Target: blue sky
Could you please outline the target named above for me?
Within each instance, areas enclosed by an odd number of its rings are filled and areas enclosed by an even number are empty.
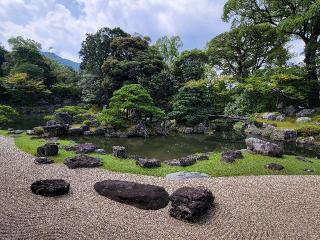
[[[0,42],[7,48],[7,39],[14,36],[20,35],[24,37],[33,39],[41,43],[44,50],[48,50],[51,46],[54,52],[61,56],[72,60],[79,61],[78,54],[81,43],[85,38],[85,33],[93,33],[102,27],[120,27],[130,33],[139,33],[150,37],[154,41],[158,38],[165,35],[179,35],[182,39],[184,43],[184,49],[200,48],[204,48],[207,42],[215,36],[229,29],[229,25],[221,20],[223,6],[226,0],[0,0]],[[300,54],[302,46],[300,42],[294,42],[294,49]]]

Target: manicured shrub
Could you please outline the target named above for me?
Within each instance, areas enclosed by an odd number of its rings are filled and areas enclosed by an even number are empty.
[[[54,115],[46,115],[44,118],[45,121],[49,121],[54,120]]]
[[[297,129],[298,135],[299,136],[304,137],[315,136],[320,135],[320,126],[310,125],[306,126],[303,126]]]
[[[19,117],[19,113],[13,108],[9,106],[4,105],[0,105],[0,125],[4,125],[14,121],[15,120]]]
[[[73,117],[73,122],[79,124],[77,123],[81,123],[86,120],[87,120],[87,116],[88,115],[84,114],[80,113],[82,114],[78,114]]]
[[[91,124],[91,121],[89,120],[84,120],[83,123],[83,125],[89,126],[90,128]]]
[[[36,127],[34,128],[33,128],[35,135],[40,135],[44,134],[44,130],[43,127]]]
[[[83,114],[87,112],[88,111],[88,107],[82,106],[65,106],[61,108],[55,110],[55,112],[66,112],[72,116],[78,115],[79,114]]]

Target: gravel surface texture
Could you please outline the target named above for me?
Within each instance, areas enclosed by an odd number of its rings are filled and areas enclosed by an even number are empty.
[[[42,165],[36,165],[32,156],[22,152],[15,147],[13,139],[0,136],[0,239],[30,239],[34,240],[57,239],[136,239],[164,239],[168,240],[189,239],[290,239],[320,239],[320,176],[272,176],[199,179],[183,181],[171,181],[159,178],[109,172],[101,169],[69,169],[62,164]],[[97,194],[93,188],[94,183],[108,179],[116,179],[163,186],[170,194],[181,186],[204,186],[210,189],[216,197],[216,206],[205,219],[198,223],[194,224],[183,222],[170,217],[168,212],[169,206],[163,209],[155,211],[147,211],[113,201]],[[38,179],[62,178],[71,183],[70,194],[60,197],[48,198],[32,194],[30,190],[30,184]]]

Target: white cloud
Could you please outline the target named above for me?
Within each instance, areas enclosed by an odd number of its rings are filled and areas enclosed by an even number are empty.
[[[207,41],[211,38],[227,29],[228,25],[221,21],[222,8],[224,3],[223,0],[214,1],[210,0],[95,0],[72,0],[77,4],[81,6],[81,14],[76,17],[72,9],[66,7],[67,4],[62,4],[64,0],[0,0],[0,41],[6,46],[6,42],[8,38],[19,35],[36,40],[41,43],[44,50],[54,47],[55,51],[63,57],[67,57],[78,61],[78,53],[81,43],[85,38],[85,33],[92,33],[103,27],[114,27],[119,26],[129,33],[139,32],[140,34],[151,36],[154,40],[159,37],[166,34],[172,35],[177,34],[181,36],[187,48],[198,47],[204,47]]]

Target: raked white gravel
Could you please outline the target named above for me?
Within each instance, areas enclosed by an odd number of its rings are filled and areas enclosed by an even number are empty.
[[[320,239],[320,176],[276,176],[217,178],[213,178],[205,180],[171,181],[160,178],[110,172],[102,169],[83,169],[71,170],[60,164],[47,165],[41,166],[34,164],[33,157],[18,150],[14,144],[13,139],[0,136],[0,239],[30,239],[34,240],[57,239],[61,240],[80,239],[144,239],[148,240],[155,239],[175,240],[182,239],[203,239],[207,240],[218,239],[291,239]],[[93,188],[94,183],[106,179],[118,179],[158,185],[165,187],[169,193],[182,186],[204,186],[210,189],[216,197],[216,206],[205,221],[195,224],[185,223],[170,217],[168,211],[169,206],[157,211],[146,211],[112,201],[97,194]],[[61,178],[70,182],[71,188],[69,195],[57,198],[49,198],[33,195],[30,190],[30,185],[33,181],[47,178]]]

